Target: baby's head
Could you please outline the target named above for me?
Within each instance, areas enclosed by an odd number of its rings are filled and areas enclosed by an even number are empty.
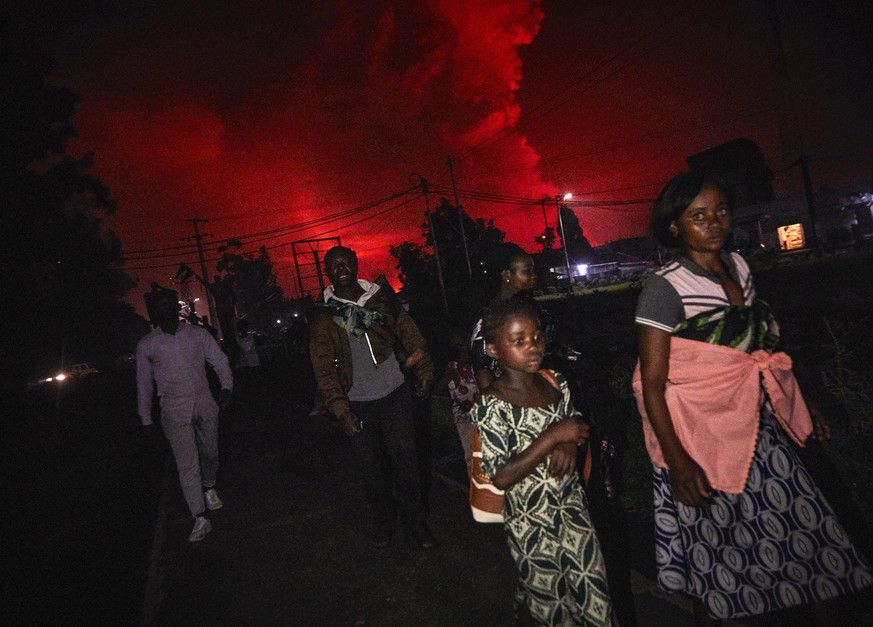
[[[502,367],[518,370],[538,369],[544,355],[545,340],[542,331],[538,312],[535,305],[529,300],[514,297],[509,299],[496,301],[485,312],[482,323],[482,331],[488,355],[498,360]]]

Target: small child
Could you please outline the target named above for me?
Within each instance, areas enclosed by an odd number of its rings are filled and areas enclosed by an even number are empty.
[[[490,475],[495,486],[504,490],[504,525],[511,553],[520,574],[520,594],[531,616],[538,625],[615,625],[603,560],[576,468],[576,447],[587,440],[588,426],[576,419],[566,380],[558,373],[540,369],[545,351],[545,343],[536,308],[525,300],[511,298],[495,302],[486,311],[482,324],[486,353],[499,362],[502,375],[493,382],[473,409],[473,421],[482,441],[482,468]]]
[[[448,363],[445,371],[438,384],[439,389],[447,388],[451,399],[453,417],[464,452],[466,462],[469,469],[472,453],[471,449],[472,433],[472,427],[470,411],[479,392],[473,372],[468,346],[464,337],[456,333],[450,336],[450,345],[453,351],[453,360]]]

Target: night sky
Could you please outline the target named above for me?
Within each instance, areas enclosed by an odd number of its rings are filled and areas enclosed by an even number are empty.
[[[458,188],[486,197],[543,199],[568,190],[584,202],[627,202],[605,206],[575,205],[581,224],[593,245],[643,233],[650,205],[636,202],[652,198],[689,155],[741,136],[758,142],[774,175],[777,197],[801,192],[800,171],[791,165],[803,151],[811,155],[813,185],[852,190],[873,185],[873,65],[867,29],[873,20],[869,2],[776,2],[788,78],[780,82],[763,4],[751,0],[686,2],[482,0],[192,2],[96,1],[75,3],[46,2],[28,10],[29,40],[58,61],[54,80],[84,97],[75,122],[79,134],[69,152],[94,152],[96,173],[119,201],[118,213],[105,222],[124,242],[129,273],[141,280],[132,303],[153,279],[167,284],[179,260],[195,261],[190,249],[140,253],[182,245],[193,232],[187,218],[209,219],[210,247],[229,237],[242,237],[248,252],[267,245],[286,294],[296,296],[290,241],[336,235],[361,255],[362,277],[396,276],[387,246],[406,240],[419,241],[424,199],[407,196],[352,212],[410,188],[421,174],[438,190],[451,187],[445,158],[453,155]],[[461,202],[470,215],[488,219],[530,251],[543,224],[541,207],[469,198]],[[327,224],[318,220],[345,212],[350,214]],[[548,219],[554,227],[553,202]]]

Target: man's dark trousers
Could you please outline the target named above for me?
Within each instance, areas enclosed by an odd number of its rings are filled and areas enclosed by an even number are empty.
[[[351,401],[351,408],[362,424],[362,432],[350,438],[357,458],[359,475],[363,481],[367,498],[371,506],[376,532],[393,532],[395,519],[398,512],[405,531],[414,534],[425,528],[425,518],[422,505],[419,464],[416,448],[413,399],[408,384],[403,384],[384,398],[372,401]]]

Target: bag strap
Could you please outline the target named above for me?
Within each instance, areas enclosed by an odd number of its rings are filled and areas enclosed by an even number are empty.
[[[582,476],[585,487],[588,487],[593,463],[592,446],[589,439],[586,446],[586,452],[582,470]],[[553,370],[541,369],[537,372],[542,375],[556,390],[561,391],[560,385]]]

